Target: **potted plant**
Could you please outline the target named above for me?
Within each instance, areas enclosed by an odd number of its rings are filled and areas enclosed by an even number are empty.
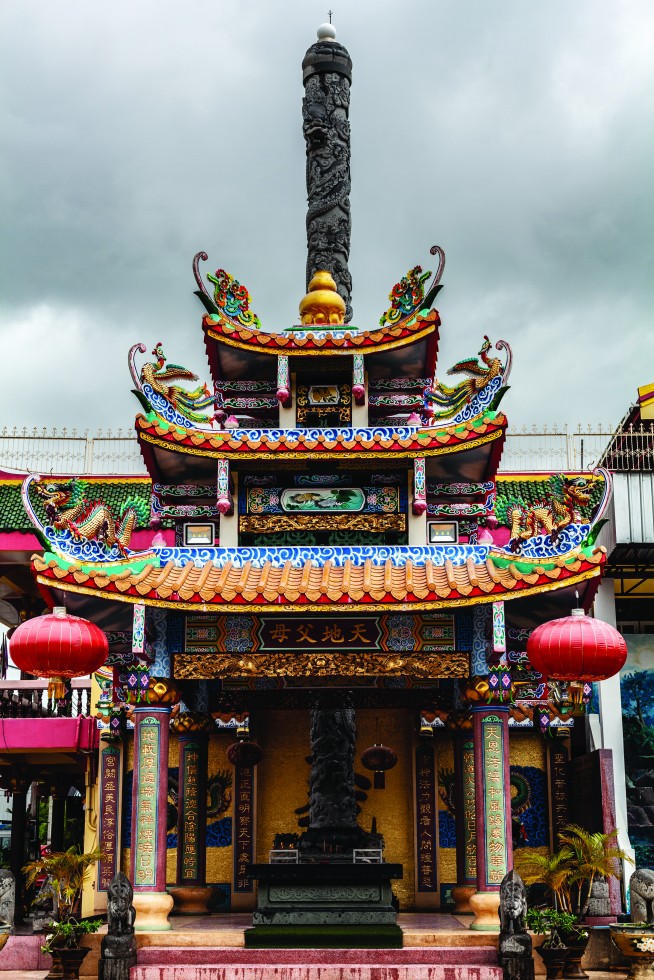
[[[526,915],[526,924],[535,934],[544,936],[544,942],[535,950],[542,959],[545,966],[547,980],[561,980],[568,950],[561,938],[558,929],[559,912],[553,908],[529,908]]]
[[[53,899],[54,913],[54,923],[41,949],[52,956],[53,966],[48,976],[51,980],[73,980],[78,977],[81,964],[90,948],[80,946],[80,940],[83,935],[95,932],[102,923],[101,919],[78,920],[74,914],[83,886],[91,866],[105,856],[100,848],[81,854],[73,847],[66,851],[44,854],[24,867],[27,887],[31,887],[41,876],[46,875],[46,887]]]
[[[580,923],[580,919],[587,911],[593,884],[598,879],[620,878],[619,861],[632,859],[617,844],[617,831],[591,833],[578,825],[570,824],[559,835],[561,849],[552,854],[544,854],[529,848],[519,850],[515,856],[516,869],[527,885],[543,883],[553,895],[556,912],[568,917],[558,921],[557,931],[560,941],[569,949],[563,977],[575,980],[587,977],[580,964],[589,940],[589,932]]]

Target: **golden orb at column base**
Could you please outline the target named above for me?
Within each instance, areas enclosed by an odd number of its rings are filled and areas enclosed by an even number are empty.
[[[133,896],[132,903],[136,911],[135,930],[140,932],[151,931],[167,931],[172,928],[168,918],[174,904],[173,897],[166,892],[139,892],[135,891]]]
[[[451,893],[452,898],[455,903],[454,914],[470,914],[472,911],[470,904],[470,899],[476,892],[476,886],[461,886],[457,885],[452,888]]]
[[[499,932],[500,928],[499,912],[500,898],[499,891],[480,892],[476,891],[470,896],[469,901],[470,911],[476,916],[469,928],[476,931]]]
[[[324,270],[319,270],[314,275],[309,285],[307,295],[301,300],[299,310],[301,324],[324,326],[344,324],[346,306],[344,301],[336,290],[336,284],[330,273]]]

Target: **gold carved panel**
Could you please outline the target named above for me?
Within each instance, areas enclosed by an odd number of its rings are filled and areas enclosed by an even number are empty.
[[[239,521],[239,531],[243,533],[276,533],[296,530],[315,531],[330,530],[364,531],[381,533],[391,531],[406,532],[406,514],[326,514],[270,515],[240,516]]]
[[[209,679],[247,677],[366,676],[407,676],[429,679],[467,677],[469,672],[468,654],[456,652],[432,653],[391,653],[366,651],[354,655],[338,652],[276,652],[267,654],[187,653],[176,654],[174,660],[174,674],[177,679]]]

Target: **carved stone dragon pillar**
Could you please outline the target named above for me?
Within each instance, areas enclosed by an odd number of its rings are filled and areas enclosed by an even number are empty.
[[[307,151],[306,174],[308,205],[306,224],[308,252],[306,274],[306,288],[317,270],[327,270],[333,276],[338,292],[346,303],[345,323],[349,323],[352,317],[351,298],[352,281],[348,266],[351,229],[350,202],[350,126],[348,121],[352,63],[347,50],[335,40],[335,30],[324,24],[318,33],[319,40],[309,48],[302,63],[305,94],[303,101],[303,130]]]

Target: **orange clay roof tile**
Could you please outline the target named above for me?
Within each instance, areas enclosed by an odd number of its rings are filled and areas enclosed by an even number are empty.
[[[469,599],[483,601],[485,597],[516,594],[532,588],[550,589],[556,584],[563,585],[573,577],[587,578],[598,574],[604,559],[603,549],[596,549],[593,554],[582,553],[572,561],[557,558],[550,568],[517,561],[500,568],[490,558],[477,565],[470,559],[464,564],[455,566],[448,560],[440,567],[428,560],[423,563],[409,561],[403,566],[394,565],[390,559],[376,566],[368,559],[362,567],[346,561],[343,566],[309,561],[297,568],[288,560],[281,569],[266,561],[260,568],[249,561],[241,569],[228,560],[221,568],[208,561],[199,568],[191,561],[176,566],[171,560],[162,569],[150,563],[137,573],[124,569],[102,570],[92,566],[63,567],[51,556],[33,556],[33,566],[41,583],[65,590],[102,593],[106,597],[163,602],[171,605],[204,603],[219,608],[229,605],[231,612],[254,605],[273,604],[277,607],[338,604],[343,606],[358,604],[434,603]]]

